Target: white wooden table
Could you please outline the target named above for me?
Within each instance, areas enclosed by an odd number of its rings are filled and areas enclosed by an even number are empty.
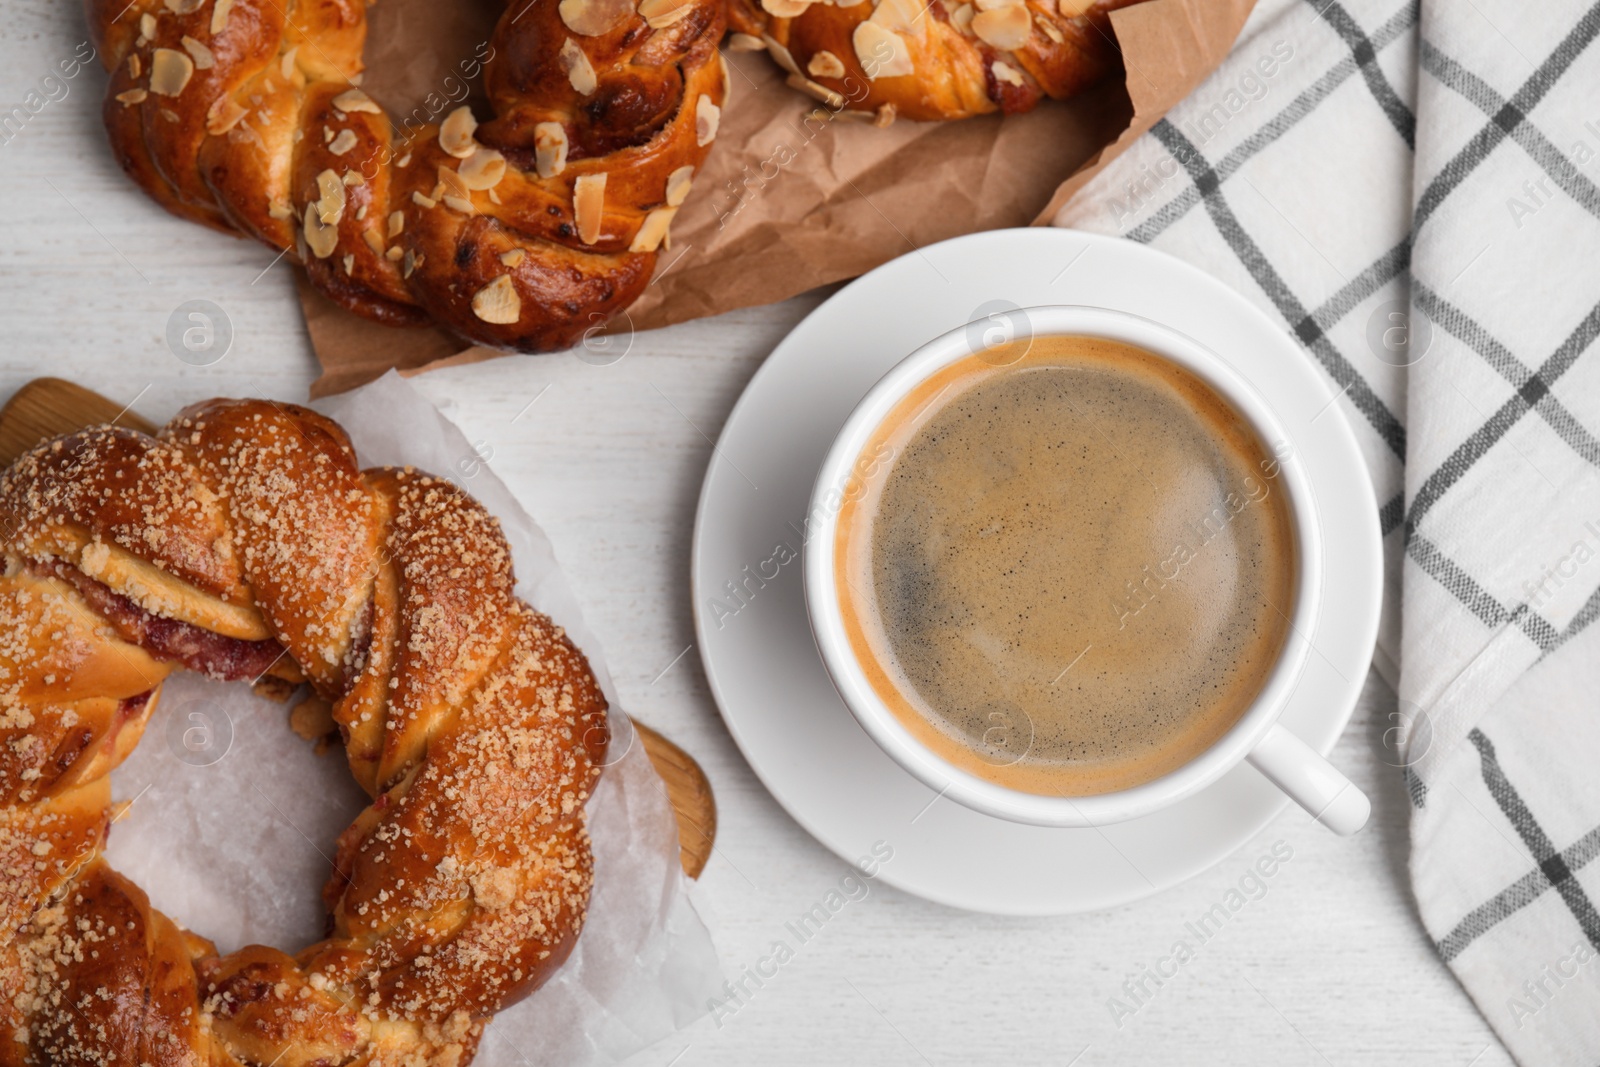
[[[1511,1062],[1427,941],[1415,915],[1406,871],[1408,812],[1398,773],[1383,762],[1380,736],[1395,698],[1375,676],[1334,760],[1374,797],[1373,823],[1356,840],[1336,840],[1291,807],[1257,840],[1210,872],[1151,900],[1099,915],[1026,921],[960,913],[881,887],[845,909],[733,1015],[705,1020],[631,1061],[638,1064],[1019,1063],[1411,1064],[1468,1067]],[[835,887],[848,868],[798,827],[760,787],[720,721],[694,651],[687,568],[694,507],[713,437],[765,353],[821,299],[818,294],[637,337],[624,360],[601,368],[567,355],[513,358],[426,375],[417,384],[493,452],[492,464],[545,527],[606,650],[627,711],[668,733],[703,763],[722,811],[717,853],[696,892],[731,978],[757,962],[790,921]],[[300,401],[316,372],[285,266],[260,248],[172,220],[132,187],[111,162],[98,123],[104,79],[97,66],[55,84],[42,81],[87,38],[75,3],[0,1],[0,111],[45,102],[0,137],[0,173],[8,196],[0,246],[0,397],[40,373],[77,378],[159,420],[208,395],[264,395]],[[1151,965],[1279,839],[1294,857],[1224,929],[1140,1004],[1121,987]],[[169,313],[194,297],[219,303],[236,330],[232,352],[212,367],[185,366],[164,342]],[[1110,1000],[1139,1010],[1116,1025]]]

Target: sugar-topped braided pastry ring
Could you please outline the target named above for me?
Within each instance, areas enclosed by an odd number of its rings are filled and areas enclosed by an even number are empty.
[[[277,250],[292,250],[317,289],[348,310],[395,326],[436,321],[475,343],[526,351],[561,349],[635,299],[648,284],[671,220],[716,137],[727,77],[717,46],[724,29],[724,0],[611,0],[510,0],[490,39],[482,77],[495,116],[481,125],[464,105],[438,123],[394,129],[388,114],[358,87],[366,29],[365,0],[84,0],[94,41],[111,74],[103,114],[115,155],[129,176],[164,207],[185,218],[255,237]]]
[[[606,752],[606,703],[584,657],[550,621],[514,596],[510,552],[494,518],[452,485],[410,469],[362,469],[341,427],[309,410],[263,401],[214,400],[187,410],[155,436],[105,426],[45,442],[0,475],[6,570],[0,581],[0,913],[0,1064],[114,1067],[313,1067],[465,1067],[490,1016],[540,986],[570,953],[583,923],[593,873],[583,811]],[[109,827],[109,772],[133,749],[158,702],[163,678],[183,668],[225,679],[302,676],[331,704],[353,774],[373,801],[340,837],[325,891],[330,935],[295,955],[256,945],[225,956],[159,912],[99,855]]]

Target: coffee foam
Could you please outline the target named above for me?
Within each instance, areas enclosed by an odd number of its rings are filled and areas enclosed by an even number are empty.
[[[919,740],[951,762],[998,784],[1043,794],[1091,795],[1130,787],[1176,769],[1210,746],[1242,715],[1261,688],[1283,648],[1294,598],[1294,533],[1276,461],[1244,419],[1198,377],[1141,349],[1102,339],[1046,336],[1012,352],[992,350],[943,368],[901,401],[869,440],[863,455],[894,454],[893,464],[840,510],[835,569],[847,636],[875,691]]]

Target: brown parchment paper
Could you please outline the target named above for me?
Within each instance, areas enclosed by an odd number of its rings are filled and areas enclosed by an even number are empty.
[[[1125,74],[1067,102],[1047,102],[1028,114],[940,123],[897,122],[885,129],[839,117],[786,85],[780,71],[765,53],[730,54],[731,89],[715,147],[678,216],[650,288],[611,328],[641,330],[782,299],[859,274],[920,246],[965,233],[1047,220],[1071,194],[1203,80],[1227,54],[1255,0],[1148,0],[1112,14],[1114,31],[1124,54]],[[483,111],[473,76],[501,6],[500,0],[377,0],[371,10],[364,86],[396,120],[437,118],[466,99]],[[312,395],[340,392],[376,378],[391,368],[409,371],[492,358],[506,353],[468,345],[439,328],[399,329],[374,324],[344,311],[313,290],[300,274],[298,287],[309,333],[323,371]]]

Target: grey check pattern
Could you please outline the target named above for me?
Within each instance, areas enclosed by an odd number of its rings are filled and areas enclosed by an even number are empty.
[[[1561,852],[1557,851],[1524,800],[1498,763],[1493,743],[1476,728],[1468,736],[1479,755],[1484,786],[1532,854],[1537,866],[1463,918],[1438,944],[1439,953],[1448,963],[1503,919],[1538,899],[1547,889],[1556,888],[1591,944],[1600,944],[1600,914],[1574,875],[1600,854],[1600,825]]]
[[[1404,601],[1403,619],[1379,634],[1404,702],[1420,722],[1403,771],[1412,806],[1412,877],[1424,926],[1509,1049],[1524,1064],[1600,1063],[1600,987],[1539,978],[1541,954],[1567,960],[1573,941],[1600,954],[1600,783],[1581,771],[1600,753],[1600,725],[1590,734],[1584,712],[1600,682],[1600,563],[1600,487],[1600,1],[1558,0],[1527,10],[1508,0],[1263,0],[1221,70],[1064,206],[1055,223],[1119,234],[1201,264],[1277,317],[1324,372],[1368,459],[1389,566],[1389,598]],[[1394,306],[1417,346],[1399,368],[1372,341]],[[1291,54],[1273,80],[1261,56]]]

